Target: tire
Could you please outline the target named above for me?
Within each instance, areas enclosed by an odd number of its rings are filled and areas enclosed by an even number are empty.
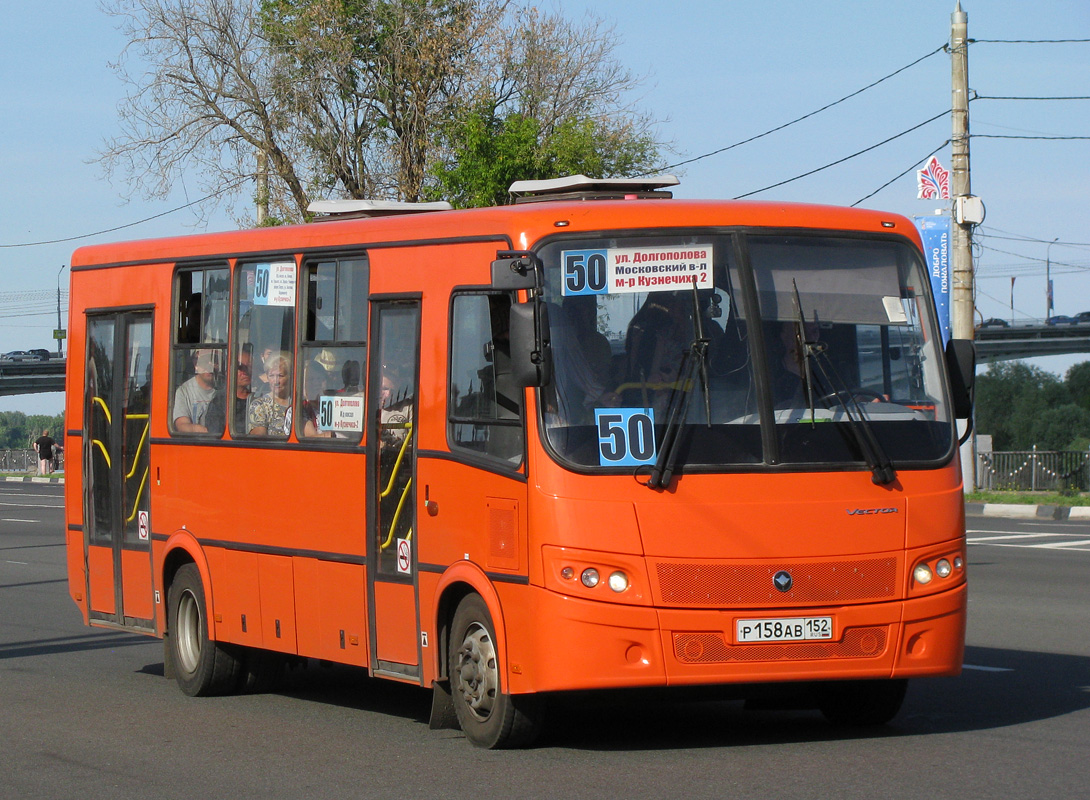
[[[505,681],[496,649],[494,627],[486,605],[480,595],[470,594],[463,599],[456,610],[452,624],[448,660],[452,699],[459,724],[469,741],[476,746],[488,749],[503,749],[525,747],[534,741],[541,730],[544,714],[544,701],[537,695],[512,695],[505,692]]]
[[[176,680],[183,693],[189,696],[207,696],[231,693],[236,689],[241,663],[233,648],[210,639],[208,633],[208,620],[206,600],[199,572],[195,564],[190,563],[182,566],[176,573],[168,594],[168,632]]]
[[[907,680],[881,680],[847,681],[830,684],[822,690],[819,707],[823,715],[834,725],[857,727],[882,725],[889,722],[899,712],[907,690]]]
[[[282,654],[257,648],[246,648],[241,652],[237,688],[240,693],[255,694],[275,691],[280,684],[284,673],[286,661]]]

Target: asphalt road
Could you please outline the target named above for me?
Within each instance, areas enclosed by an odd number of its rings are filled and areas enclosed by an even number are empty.
[[[902,713],[886,728],[848,733],[829,727],[815,711],[747,711],[735,702],[662,702],[648,697],[612,696],[569,703],[557,710],[540,746],[522,752],[486,752],[473,749],[458,732],[428,730],[429,693],[367,678],[358,670],[314,667],[291,674],[283,690],[270,694],[191,700],[162,676],[162,643],[144,637],[85,628],[68,596],[65,578],[60,486],[0,483],[0,798],[192,798],[569,798],[665,797],[676,798],[1051,798],[1088,796],[1090,775],[1090,524],[970,518],[970,642],[962,677],[913,682]]]

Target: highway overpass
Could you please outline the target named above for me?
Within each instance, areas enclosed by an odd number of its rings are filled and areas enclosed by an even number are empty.
[[[1037,323],[1008,326],[990,325],[976,329],[977,358],[979,363],[1057,355],[1084,353],[1090,354],[1090,323],[1075,325],[1047,325]],[[46,392],[64,391],[65,359],[54,358],[43,362],[14,362],[0,361],[0,396]]]
[[[64,391],[64,381],[66,358],[53,358],[48,361],[34,362],[12,362],[0,360],[0,396]]]

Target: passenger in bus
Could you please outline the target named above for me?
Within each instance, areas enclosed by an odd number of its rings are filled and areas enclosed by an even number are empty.
[[[782,353],[779,359],[774,361],[772,386],[773,404],[777,409],[796,408],[806,408],[809,404],[810,392],[808,388],[805,368],[804,343],[799,339],[797,322],[785,322],[780,326],[779,337]],[[804,334],[807,342],[817,342],[819,335],[819,326],[813,323],[805,323]]]
[[[558,423],[565,426],[592,424],[595,407],[618,405],[616,397],[609,391],[615,384],[612,378],[612,352],[608,339],[597,330],[597,299],[592,296],[565,297],[562,305],[551,304],[549,310],[555,372],[557,386],[555,411]]]
[[[397,373],[391,368],[384,365],[381,380],[381,387],[379,399],[380,415],[380,453],[384,456],[387,452],[398,450],[408,434],[411,426],[412,400],[411,387],[402,386]]]
[[[626,334],[626,350],[625,371],[619,391],[623,404],[635,407],[652,407],[661,413],[665,411],[682,363],[683,356],[693,339],[692,304],[691,294],[683,291],[651,293],[630,322]]]
[[[267,359],[276,352],[276,348],[269,346],[264,346],[261,351],[261,356],[258,362],[259,368],[256,381],[252,381],[251,386],[251,404],[261,397],[268,394],[270,390],[269,382],[265,371],[264,364]]]
[[[263,365],[264,373],[269,385],[269,392],[252,403],[249,408],[247,427],[250,435],[284,437],[290,433],[292,420],[291,407],[292,375],[292,364],[289,356],[281,352],[274,352],[266,358]]]
[[[234,429],[244,429],[251,392],[252,354],[252,345],[248,343],[242,346],[236,368],[235,396],[231,405],[232,409]],[[209,432],[221,434],[226,426],[226,415],[227,404],[226,400],[227,386],[217,388],[217,393],[210,405],[206,421]]]
[[[200,349],[197,353],[194,369],[194,375],[176,390],[172,413],[175,430],[184,433],[207,433],[206,418],[210,406],[216,393],[216,377],[213,351]]]
[[[341,370],[343,388],[337,393],[346,396],[358,396],[362,394],[360,387],[361,369],[359,361],[348,359],[344,364]]]
[[[301,410],[303,417],[303,436],[310,437],[332,438],[332,431],[319,429],[319,415],[321,396],[327,393],[328,373],[324,360],[320,357],[309,362],[304,368],[304,398]],[[332,356],[328,351],[323,350],[322,353]]]

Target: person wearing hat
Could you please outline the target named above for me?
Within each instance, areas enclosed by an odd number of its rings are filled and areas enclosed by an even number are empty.
[[[205,424],[209,406],[215,394],[215,368],[212,350],[202,350],[197,353],[194,376],[177,388],[175,396],[172,415],[176,431],[187,433],[207,433],[208,429]]]

